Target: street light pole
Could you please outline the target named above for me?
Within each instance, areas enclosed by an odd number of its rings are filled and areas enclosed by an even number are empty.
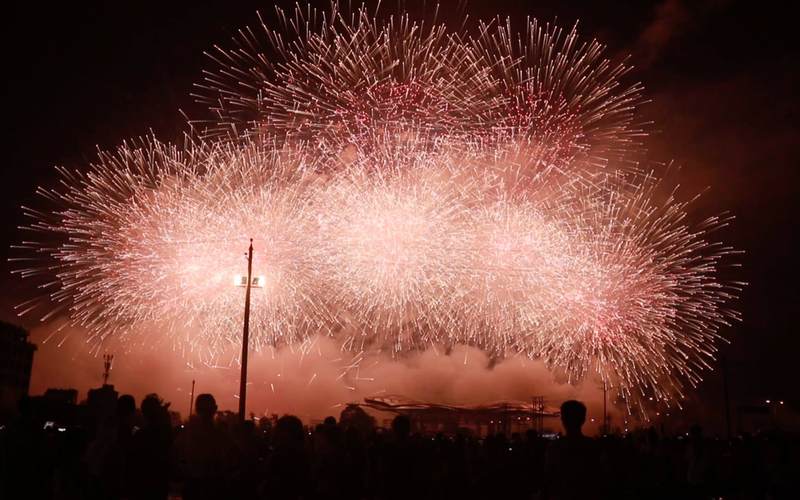
[[[246,404],[247,365],[248,361],[249,339],[249,326],[250,304],[252,273],[252,260],[253,252],[252,239],[251,237],[248,252],[248,267],[245,298],[244,323],[243,331],[240,380],[239,403],[239,418],[240,422],[244,422],[245,418]]]
[[[190,403],[188,415],[190,420],[192,416],[194,402],[195,380],[193,378],[192,383],[190,397]]]
[[[608,435],[608,427],[607,404],[607,384],[604,379],[603,386],[603,421],[602,432],[603,436]]]
[[[729,442],[731,441],[731,431],[730,408],[730,403],[728,383],[728,375],[726,358],[723,354],[721,357],[721,362],[723,382],[723,393],[725,409],[725,413],[726,435]]]

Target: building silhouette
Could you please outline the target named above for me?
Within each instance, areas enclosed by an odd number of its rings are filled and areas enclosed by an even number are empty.
[[[22,397],[28,395],[34,353],[37,347],[28,340],[29,333],[21,327],[5,322],[0,322],[0,415],[7,415],[15,412],[19,401]]]
[[[458,405],[416,401],[399,395],[384,395],[365,398],[361,406],[392,415],[403,415],[410,418],[414,432],[429,434],[440,432],[453,435],[459,431],[468,431],[477,436],[482,437],[500,432],[507,434],[532,430],[539,432],[550,431],[550,427],[557,427],[558,409],[545,406],[541,398],[533,398],[531,402],[521,401],[502,401],[479,405]],[[545,418],[554,425],[544,426]],[[388,427],[388,420],[383,423]]]

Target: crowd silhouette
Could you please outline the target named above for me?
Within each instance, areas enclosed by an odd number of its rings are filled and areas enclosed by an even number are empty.
[[[579,401],[566,401],[561,407],[563,436],[548,440],[534,432],[490,435],[482,439],[466,433],[425,435],[412,432],[412,421],[402,414],[394,418],[390,429],[375,428],[370,418],[326,418],[323,423],[307,429],[298,417],[287,415],[275,420],[235,422],[219,418],[214,396],[203,393],[196,398],[194,416],[184,425],[172,426],[167,405],[154,393],[143,398],[137,412],[133,396],[118,397],[115,410],[90,427],[44,428],[34,419],[23,400],[18,419],[0,430],[2,478],[0,498],[111,499],[342,499],[499,498],[544,499],[638,498],[701,499],[720,498],[763,499],[797,498],[798,442],[781,435],[744,436],[731,441],[705,438],[701,428],[694,426],[688,436],[666,437],[651,428],[624,435],[589,438],[582,433],[587,408]]]

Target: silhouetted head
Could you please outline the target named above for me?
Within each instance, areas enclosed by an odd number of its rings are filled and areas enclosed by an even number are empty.
[[[304,432],[302,422],[298,417],[291,415],[284,415],[277,420],[273,433],[276,447],[285,447],[302,448],[304,441]]]
[[[335,417],[331,416],[329,416],[324,419],[324,425],[329,426],[335,426],[337,422],[336,421]]]
[[[587,408],[582,402],[574,400],[568,400],[562,404],[560,410],[562,423],[568,435],[581,435],[581,426],[585,423]]]
[[[407,416],[403,415],[397,415],[392,422],[392,429],[396,437],[401,438],[405,438],[409,436],[411,429],[411,421]]]
[[[161,416],[163,409],[163,402],[156,393],[149,394],[142,400],[140,408],[144,418],[149,421],[155,421]]]
[[[217,410],[217,405],[214,396],[206,393],[198,395],[195,404],[195,412],[201,419],[208,420],[212,420]]]
[[[244,436],[252,436],[255,432],[255,421],[247,419],[243,422],[241,426],[241,431]]]
[[[119,397],[117,401],[116,408],[116,415],[122,418],[127,418],[132,417],[135,413],[136,409],[135,404],[135,399],[130,395],[126,394]]]

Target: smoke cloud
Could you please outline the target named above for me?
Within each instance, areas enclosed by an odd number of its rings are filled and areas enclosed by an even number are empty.
[[[479,349],[458,345],[448,352],[433,347],[397,358],[381,353],[362,356],[342,350],[334,339],[319,336],[302,347],[294,346],[251,352],[249,360],[248,411],[256,415],[295,414],[307,422],[321,419],[328,415],[338,416],[347,403],[363,402],[365,397],[395,395],[424,402],[474,405],[509,400],[530,401],[531,396],[544,396],[548,408],[556,408],[566,399],[578,399],[588,405],[587,432],[595,432],[602,419],[602,383],[589,379],[578,385],[572,385],[560,380],[540,362],[518,357],[493,362]],[[105,351],[115,355],[110,381],[120,393],[132,394],[138,401],[148,393],[156,392],[184,416],[188,413],[192,379],[196,382],[195,394],[210,393],[216,397],[220,409],[237,411],[238,405],[239,379],[238,349],[232,346],[218,357],[218,362],[211,366],[195,362],[183,353],[166,348],[120,345],[106,347]],[[102,352],[93,353],[80,331],[67,329],[52,337],[53,327],[43,327],[32,331],[32,340],[38,344],[31,384],[31,394],[40,394],[50,387],[77,388],[83,400],[88,389],[101,386],[103,366]],[[617,421],[622,412],[612,407],[609,393],[609,410]],[[555,420],[548,424],[554,430],[561,428]]]

